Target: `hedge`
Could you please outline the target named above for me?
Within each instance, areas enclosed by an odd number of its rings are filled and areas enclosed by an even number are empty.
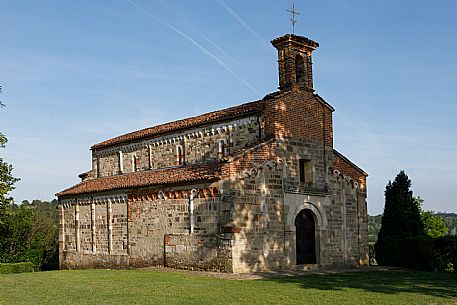
[[[375,254],[378,264],[385,265],[403,267],[424,271],[447,272],[452,272],[457,273],[457,237],[449,236],[438,238],[431,238],[427,237],[402,239],[396,240],[394,239],[384,240],[382,247],[377,245]]]
[[[0,274],[19,273],[29,272],[33,272],[34,271],[34,267],[32,263],[30,262],[23,262],[19,263],[0,263]]]
[[[445,236],[447,237],[435,238],[418,238],[405,240],[404,248],[405,246],[410,252],[410,259],[405,266],[407,267],[418,270],[443,272],[450,271],[457,273],[457,238],[455,237]]]

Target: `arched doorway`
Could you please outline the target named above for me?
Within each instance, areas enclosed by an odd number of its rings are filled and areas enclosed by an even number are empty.
[[[296,265],[305,264],[316,264],[316,250],[315,227],[315,223],[314,216],[311,210],[305,209],[298,213],[295,220],[296,234]]]

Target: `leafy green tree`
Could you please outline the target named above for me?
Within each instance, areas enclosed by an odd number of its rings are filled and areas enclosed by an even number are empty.
[[[385,204],[380,231],[378,235],[378,239],[375,245],[376,259],[379,265],[403,266],[405,258],[401,253],[397,253],[402,239],[421,236],[424,235],[423,225],[418,207],[413,198],[413,194],[410,189],[411,185],[411,181],[403,170],[396,177],[393,183],[390,180],[386,187],[385,194]]]
[[[33,200],[31,204],[25,201],[14,209],[12,203],[6,210],[4,221],[4,225],[0,227],[1,231],[0,248],[0,262],[17,262],[28,261],[33,263],[36,270],[42,268],[49,269],[56,268],[58,264],[58,234],[56,202],[49,202],[37,200]]]
[[[30,261],[27,256],[33,238],[31,234],[35,218],[35,214],[33,210],[30,206],[22,205],[15,211],[9,208],[6,209],[3,220],[4,220],[3,224],[0,229],[1,237],[0,243],[1,247],[0,258],[1,262],[13,262]]]
[[[2,216],[7,206],[12,202],[12,198],[7,196],[8,193],[14,189],[14,183],[18,181],[19,179],[13,177],[12,174],[13,167],[7,163],[0,156],[0,225],[2,222]],[[0,148],[5,148],[7,143],[7,139],[4,134],[0,133]],[[4,104],[0,103],[0,108],[4,107]],[[0,87],[0,94],[1,92],[1,85]]]
[[[0,148],[4,148],[7,142],[7,139],[5,135],[1,133],[0,134]],[[3,108],[5,106],[1,101],[0,99],[0,108]],[[0,85],[0,93],[2,92],[2,88]]]
[[[419,196],[413,198],[420,212],[421,217],[424,227],[424,231],[426,235],[432,238],[436,238],[441,237],[446,235],[448,230],[444,221],[441,217],[437,216],[433,211],[424,211],[422,207],[424,200]]]

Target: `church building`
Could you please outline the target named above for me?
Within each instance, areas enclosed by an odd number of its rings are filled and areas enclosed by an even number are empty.
[[[116,268],[160,265],[175,268],[240,273],[284,269],[334,268],[368,264],[368,246],[366,173],[333,147],[332,106],[316,93],[313,86],[312,52],[318,48],[318,43],[302,36],[288,34],[271,41],[278,53],[279,89],[256,101],[128,133],[93,145],[91,170],[80,175],[81,182],[57,194],[59,202],[59,255],[61,268]]]

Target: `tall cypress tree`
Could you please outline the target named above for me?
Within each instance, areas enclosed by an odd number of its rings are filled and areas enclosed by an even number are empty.
[[[418,207],[414,200],[412,191],[410,189],[411,185],[411,181],[403,170],[396,177],[393,183],[390,180],[386,187],[385,194],[385,206],[377,242],[375,246],[376,259],[379,265],[404,266],[408,258],[401,250],[401,244],[403,239],[414,237],[423,236],[424,232],[423,225]]]

